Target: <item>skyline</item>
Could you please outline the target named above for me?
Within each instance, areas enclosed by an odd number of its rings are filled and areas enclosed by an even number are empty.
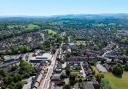
[[[0,7],[0,16],[44,16],[61,15],[78,14],[113,14],[124,13],[128,13],[128,4],[127,6],[128,0],[110,0],[112,1],[106,0],[62,0],[29,0],[1,0]]]

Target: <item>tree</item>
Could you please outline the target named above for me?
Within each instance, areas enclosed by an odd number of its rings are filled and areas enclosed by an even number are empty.
[[[21,77],[18,73],[14,76],[13,80],[15,83],[19,81],[21,81]]]
[[[63,89],[71,89],[70,86],[71,85],[64,85]]]
[[[101,85],[101,89],[113,89],[111,85],[108,80],[107,80],[103,78],[101,80],[100,87]]]
[[[59,43],[59,45],[62,41],[62,37],[59,37],[59,35],[56,39],[56,43]]]
[[[0,61],[4,61],[4,56],[2,55],[0,55]]]
[[[117,64],[113,66],[112,70],[113,74],[117,76],[122,77],[123,72],[123,68],[121,64]]]
[[[66,69],[66,75],[69,76],[70,76],[70,66],[67,66]]]
[[[7,76],[6,75],[4,71],[5,70],[0,70],[0,75],[3,77]]]
[[[11,71],[15,71],[15,70],[19,68],[17,67],[19,66],[16,65],[12,66]]]
[[[21,59],[20,63],[19,67],[20,65],[20,69],[19,73],[23,75],[24,78],[26,78],[30,76],[30,75],[34,75],[36,71],[35,70],[32,66],[32,65],[27,62],[28,61],[22,60]]]
[[[71,75],[70,78],[70,85],[74,85],[76,82],[76,76],[75,75]]]
[[[81,77],[79,80],[79,83],[83,82],[82,81]]]
[[[12,76],[8,76],[4,78],[4,84],[8,85],[9,84],[13,82],[13,77]]]
[[[128,57],[128,49],[125,50],[125,55],[127,55]]]
[[[128,71],[128,63],[126,63],[124,67],[124,70],[127,71]]]
[[[67,77],[65,73],[62,73],[60,76],[61,79],[63,79]]]
[[[102,73],[98,73],[96,76],[97,81],[100,82],[103,77],[104,79],[104,75]]]
[[[51,41],[48,40],[44,41],[43,45],[47,48],[49,48],[51,43],[49,42]]]
[[[30,47],[29,47],[26,45],[18,45],[20,46],[12,47],[11,50],[13,54],[19,53],[23,53],[28,52],[31,50]]]
[[[66,75],[69,76],[70,76],[70,70],[66,69]]]
[[[51,51],[53,55],[56,51],[56,50],[54,47]]]
[[[69,53],[68,51],[65,55],[66,58],[69,58],[71,55],[70,51]]]
[[[11,82],[7,87],[7,89],[17,89],[15,87],[15,83],[13,82]]]
[[[18,82],[18,84],[17,82],[15,88],[18,89],[22,89],[23,85],[23,83],[22,82]]]

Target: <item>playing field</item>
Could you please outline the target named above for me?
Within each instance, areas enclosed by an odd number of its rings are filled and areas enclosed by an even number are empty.
[[[111,85],[114,89],[128,89],[128,72],[124,72],[123,76],[122,77],[122,78],[115,77],[115,76],[111,74],[113,73],[104,73],[106,79],[109,80],[109,81]]]

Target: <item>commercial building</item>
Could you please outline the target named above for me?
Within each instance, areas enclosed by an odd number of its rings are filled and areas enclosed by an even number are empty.
[[[44,53],[43,55],[32,57],[30,60],[31,63],[39,63],[48,61],[52,59],[52,55],[49,53]]]

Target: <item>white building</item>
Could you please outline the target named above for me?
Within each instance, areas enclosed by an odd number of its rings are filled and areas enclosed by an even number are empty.
[[[101,72],[107,72],[107,69],[102,65],[98,63],[96,65],[97,70]]]
[[[44,53],[44,54],[39,56],[33,57],[30,59],[30,62],[33,63],[39,63],[44,61],[44,62],[52,59],[52,55],[49,53]]]

